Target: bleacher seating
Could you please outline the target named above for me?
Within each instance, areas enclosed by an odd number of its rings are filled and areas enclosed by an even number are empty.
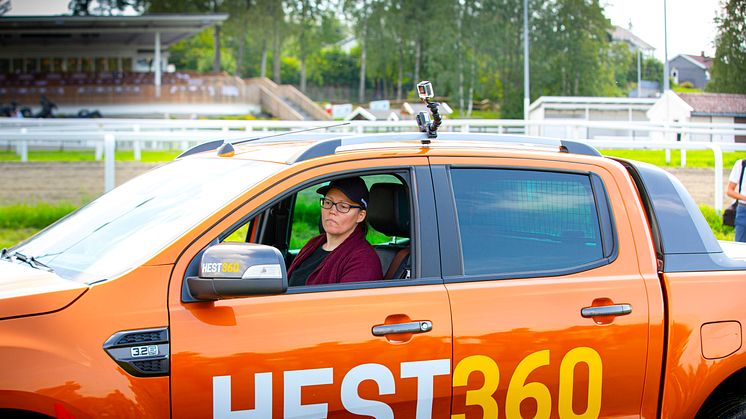
[[[243,80],[224,73],[201,73],[186,71],[162,74],[160,92],[155,91],[154,81],[155,73],[106,71],[100,72],[88,72],[12,73],[0,74],[0,103],[9,103],[15,101],[24,106],[35,106],[43,95],[58,105],[72,104],[77,105],[88,104],[92,106],[108,104],[168,102],[173,103],[236,103],[247,100],[256,102],[254,97],[246,97],[249,93]]]
[[[52,86],[81,85],[141,85],[154,83],[154,73],[105,71],[104,72],[32,73],[10,73],[0,74],[0,87]],[[199,79],[203,77],[215,77],[211,74],[204,75],[191,72],[176,72],[174,73],[162,73],[161,85],[186,85],[193,79]]]

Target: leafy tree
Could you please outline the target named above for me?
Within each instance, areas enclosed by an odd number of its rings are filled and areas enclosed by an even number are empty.
[[[195,70],[201,72],[209,72],[214,70],[214,31],[212,27],[192,37],[173,45],[170,49],[170,62],[174,64],[177,68]],[[221,48],[221,70],[234,73],[236,68],[236,62],[234,56],[228,48]]]
[[[341,23],[336,17],[331,3],[325,3],[319,0],[298,0],[291,3],[292,32],[294,33],[294,41],[290,45],[295,51],[300,63],[300,90],[305,92],[307,79],[307,66],[309,57],[318,55],[324,46],[334,44],[343,38]]]
[[[142,13],[145,7],[145,0],[99,0],[95,1],[91,0],[70,0],[68,7],[72,14],[76,16],[101,15],[114,15],[126,12],[133,11],[137,13]],[[95,6],[92,12],[91,6]]]
[[[707,89],[715,92],[746,93],[746,0],[727,0],[724,5],[724,14],[715,18],[718,28],[718,34],[715,42],[716,52],[712,68],[712,80],[707,84]]]
[[[358,102],[363,102],[365,99],[365,93],[366,81],[368,78],[367,67],[367,51],[371,35],[375,32],[369,27],[376,23],[376,17],[381,11],[381,4],[382,0],[344,0],[342,4],[342,8],[348,19],[352,24],[352,31],[360,45],[359,69]]]

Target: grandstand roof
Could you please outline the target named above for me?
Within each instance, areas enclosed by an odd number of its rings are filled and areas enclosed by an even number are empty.
[[[159,32],[162,46],[167,49],[170,45],[226,20],[229,15],[224,13],[214,13],[210,14],[152,14],[137,16],[69,16],[65,15],[49,16],[0,16],[0,48],[12,47],[46,46],[67,46],[73,44],[95,46],[118,45],[152,48],[155,41],[155,33]]]

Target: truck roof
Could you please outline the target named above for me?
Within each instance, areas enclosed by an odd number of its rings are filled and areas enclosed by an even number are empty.
[[[187,150],[176,158],[182,158],[202,153],[213,152],[228,144],[235,156],[242,158],[264,160],[291,164],[315,158],[357,149],[408,148],[441,147],[476,148],[497,148],[541,152],[559,152],[595,156],[602,156],[594,147],[581,142],[531,136],[491,134],[460,133],[456,132],[440,133],[437,138],[430,140],[425,134],[419,133],[405,132],[403,133],[369,134],[339,133],[290,133],[279,135],[269,133],[251,138],[228,141],[217,140],[204,143]]]

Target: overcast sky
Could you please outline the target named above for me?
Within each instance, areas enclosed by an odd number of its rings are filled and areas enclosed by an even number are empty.
[[[714,56],[714,39],[717,32],[713,19],[721,8],[719,0],[667,0],[668,30],[668,55],[669,59],[679,54],[700,54],[703,50],[707,56]],[[600,0],[605,7],[606,15],[613,24],[627,28],[631,20],[633,33],[656,48],[656,57],[663,61],[664,55],[663,0]],[[70,13],[67,7],[69,0],[11,0],[12,9],[7,15],[49,15]]]

